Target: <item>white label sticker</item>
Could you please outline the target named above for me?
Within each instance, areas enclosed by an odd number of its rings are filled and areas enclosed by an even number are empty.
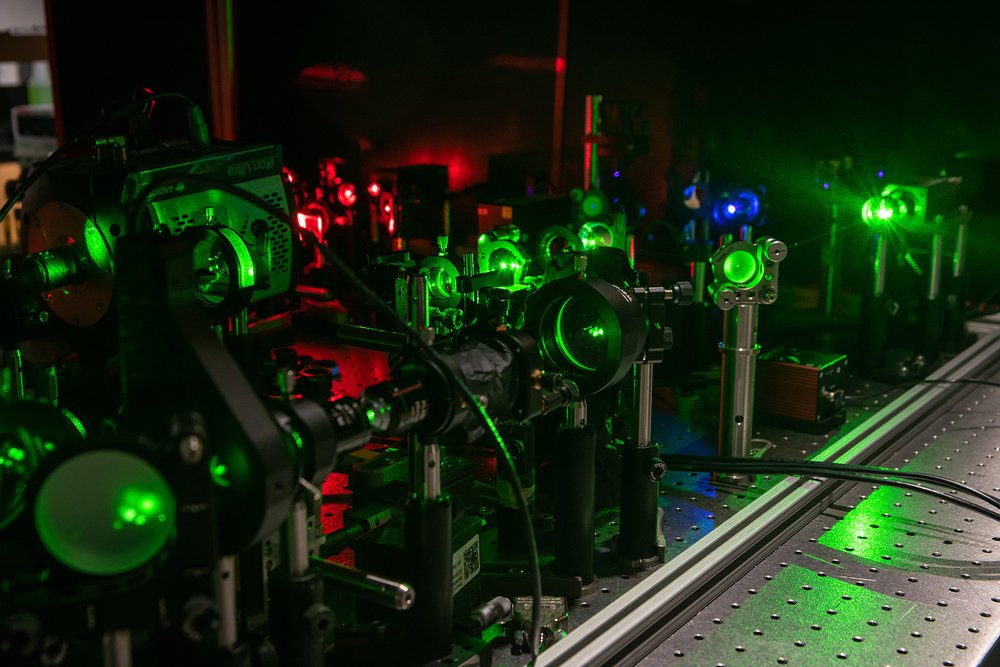
[[[453,594],[457,593],[480,572],[480,561],[479,538],[478,533],[457,552],[453,554]]]

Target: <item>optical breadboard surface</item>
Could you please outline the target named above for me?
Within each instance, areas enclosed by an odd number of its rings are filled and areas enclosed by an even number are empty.
[[[795,532],[735,583],[725,589],[644,659],[642,664],[713,665],[814,664],[990,665],[988,654],[1000,631],[1000,584],[996,583],[1000,565],[993,551],[1000,547],[1000,526],[985,517],[921,493],[867,483],[852,483],[804,528]],[[995,463],[999,448],[1000,387],[979,385],[951,386],[948,401],[905,431],[882,466],[941,475],[992,493],[1000,486],[1000,474]],[[1000,380],[1000,372],[977,376],[993,382]]]

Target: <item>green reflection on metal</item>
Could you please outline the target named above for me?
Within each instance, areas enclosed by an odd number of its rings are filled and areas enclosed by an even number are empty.
[[[72,413],[65,409],[59,409],[63,415],[76,429],[82,437],[87,438],[87,432],[81,421]]]
[[[913,533],[916,526],[909,520],[904,521],[893,516],[896,503],[912,502],[904,490],[888,487],[878,487],[819,539],[819,544],[851,555],[855,557],[880,563],[882,567],[900,567],[905,569],[916,568],[918,556],[907,548],[908,532]]]
[[[808,651],[808,660],[817,665],[839,664],[846,660],[837,656],[844,653],[848,664],[896,664],[897,648],[908,645],[914,621],[932,610],[931,606],[889,596],[837,578],[836,565],[830,565],[815,570],[791,564],[778,570],[771,582],[761,578],[755,594],[731,601],[739,605],[698,642],[685,651],[684,663],[694,665],[755,665],[774,664],[777,655],[789,658],[789,664],[800,664]]]
[[[88,256],[93,263],[105,272],[113,273],[113,259],[110,250],[110,245],[104,236],[102,231],[94,222],[87,220],[84,227],[84,241]]]

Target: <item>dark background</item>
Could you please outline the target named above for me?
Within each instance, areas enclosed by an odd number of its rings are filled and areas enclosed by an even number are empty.
[[[563,175],[556,187],[561,192],[582,184],[583,97],[591,91],[612,99],[641,101],[650,136],[650,152],[629,162],[622,176],[648,212],[639,225],[676,211],[678,187],[699,169],[710,168],[714,178],[731,183],[766,186],[769,206],[766,232],[794,245],[823,233],[822,213],[830,203],[815,181],[817,161],[852,157],[859,190],[875,192],[874,171],[884,168],[890,180],[912,174],[962,174],[975,218],[970,254],[971,298],[987,298],[994,290],[993,250],[998,240],[994,157],[1000,155],[1000,48],[989,13],[965,2],[934,9],[818,3],[779,9],[756,4],[737,9],[719,3],[585,2],[570,0]],[[375,1],[367,2],[235,3],[239,140],[281,142],[289,165],[308,174],[320,156],[343,155],[369,168],[424,162],[447,163],[453,191],[514,171],[535,182],[545,181],[551,159],[558,2]],[[131,95],[138,84],[157,91],[178,90],[209,107],[203,9],[200,3],[102,4],[101,9],[71,0],[49,0],[57,101],[65,132],[81,125],[110,101]],[[808,285],[818,282],[819,241],[793,247],[782,280]],[[866,234],[856,229],[848,235],[849,254],[860,267],[871,254]],[[341,81],[299,76],[306,67],[320,65],[341,73]],[[843,194],[844,210],[855,211],[866,193]]]

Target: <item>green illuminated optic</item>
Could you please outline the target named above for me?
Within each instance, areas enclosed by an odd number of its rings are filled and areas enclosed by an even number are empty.
[[[366,410],[366,416],[370,424],[374,422],[377,415],[376,411],[370,408]]]
[[[210,460],[209,464],[210,472],[213,481],[218,487],[227,488],[232,484],[227,477],[228,470],[227,466],[219,461],[218,456],[213,456]]]
[[[567,307],[572,300],[568,299],[561,305],[555,320],[555,336],[557,345],[560,351],[570,363],[585,371],[595,371],[596,368],[583,363],[578,357],[574,355],[571,347],[568,342],[564,325],[564,317]]]
[[[87,219],[84,229],[84,241],[89,259],[102,270],[109,273],[113,272],[113,261],[108,243],[101,229],[91,221]]]
[[[872,197],[865,202],[862,208],[862,218],[865,223],[874,226],[881,226],[900,221],[908,215],[909,211],[908,207],[902,200],[884,197]]]
[[[598,326],[594,326],[588,327],[585,329],[591,336],[596,338],[601,337],[602,339],[605,335],[605,331],[603,327]]]
[[[760,268],[757,258],[750,252],[743,250],[735,250],[725,258],[723,265],[723,272],[726,279],[734,283],[742,285],[751,282],[758,273]]]
[[[130,453],[116,450],[97,450],[78,455],[65,461],[53,470],[40,486],[35,503],[34,521],[40,541],[54,558],[73,570],[87,574],[102,576],[119,574],[142,566],[162,551],[174,534],[176,501],[165,479],[150,463]]]
[[[237,289],[241,290],[252,289],[255,284],[255,273],[254,258],[246,244],[236,231],[225,226],[214,230],[215,235],[199,243],[194,250],[194,258],[198,280],[198,298],[208,305],[218,305],[224,300],[231,283],[235,282]],[[230,247],[235,264],[235,274],[231,275],[226,259],[225,243]]]
[[[81,421],[74,415],[66,409],[60,409],[61,413],[67,418],[76,429],[82,437],[87,438],[87,433],[85,428]]]
[[[594,194],[588,194],[583,199],[581,203],[581,209],[588,218],[596,218],[602,216],[605,212],[605,204],[604,200],[600,195]]]

